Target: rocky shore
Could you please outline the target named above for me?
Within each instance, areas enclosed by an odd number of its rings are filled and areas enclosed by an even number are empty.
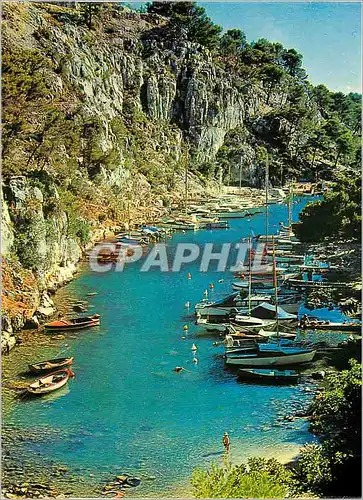
[[[3,245],[2,272],[3,279],[2,304],[2,332],[1,348],[3,353],[7,353],[16,345],[18,332],[25,328],[30,329],[38,328],[57,312],[52,297],[57,289],[70,282],[77,274],[80,264],[97,242],[111,238],[118,232],[146,221],[152,221],[155,225],[174,208],[184,205],[180,195],[184,188],[182,184],[178,184],[172,195],[172,202],[169,207],[164,207],[155,199],[145,206],[136,207],[128,214],[130,219],[120,218],[117,223],[108,221],[91,229],[87,243],[82,245],[78,239],[68,236],[68,223],[64,213],[48,221],[45,216],[46,205],[42,194],[38,188],[32,187],[23,175],[12,179],[6,189],[6,198],[3,205],[2,225],[3,229],[2,240]],[[202,189],[201,184],[194,174],[190,174],[189,183],[190,201],[201,202],[212,195],[215,200],[231,191],[239,195],[242,200],[259,207],[263,201],[262,190],[254,188],[222,188],[212,181],[206,189]],[[38,265],[28,267],[17,258],[12,250],[21,236],[18,232],[18,225],[27,215],[29,205],[33,205],[37,202],[36,213],[27,221],[26,229],[32,236],[31,246],[26,249]],[[52,241],[41,228],[49,222],[55,227]]]

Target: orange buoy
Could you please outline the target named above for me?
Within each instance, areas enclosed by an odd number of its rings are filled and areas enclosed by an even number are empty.
[[[188,331],[189,328],[188,325],[184,325],[183,328],[184,331]]]
[[[212,283],[210,283],[209,287],[210,289],[214,289],[214,284]]]
[[[188,273],[187,278],[187,279],[191,279],[192,277],[191,273]]]

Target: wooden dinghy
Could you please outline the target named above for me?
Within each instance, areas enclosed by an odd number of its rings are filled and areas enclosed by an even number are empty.
[[[300,324],[300,328],[310,330],[325,330],[329,331],[350,332],[360,332],[362,327],[361,323],[351,322],[335,322],[319,320],[309,320],[307,321],[301,320]]]
[[[49,393],[61,388],[62,387],[67,384],[68,380],[74,376],[74,373],[68,368],[54,372],[39,379],[30,384],[27,388],[27,393],[35,395],[41,395]]]
[[[70,366],[73,362],[73,357],[68,357],[70,358],[63,357],[65,358],[58,358],[50,360],[43,361],[35,364],[29,364],[29,370],[32,372],[37,373],[46,372],[52,370],[54,370],[68,366]]]
[[[70,331],[89,328],[91,327],[100,325],[100,314],[96,314],[91,316],[85,317],[80,317],[67,320],[62,320],[62,319],[54,321],[45,325],[46,330],[51,331]]]
[[[239,369],[239,373],[238,378],[245,380],[249,380],[257,382],[267,383],[286,384],[294,384],[298,382],[300,377],[298,372],[294,370],[283,370],[271,369],[265,368],[267,369]]]

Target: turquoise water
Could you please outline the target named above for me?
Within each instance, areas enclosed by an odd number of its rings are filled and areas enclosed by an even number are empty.
[[[24,427],[50,427],[58,430],[41,443],[24,443],[28,451],[68,464],[72,469],[101,478],[112,478],[115,473],[129,472],[141,476],[142,485],[134,491],[136,495],[173,494],[173,487],[187,485],[193,468],[221,460],[223,431],[228,431],[231,439],[231,460],[236,462],[252,454],[275,456],[291,455],[300,445],[313,439],[302,422],[279,425],[277,419],[299,407],[299,403],[312,396],[301,387],[277,387],[238,383],[233,372],[225,369],[220,349],[213,346],[214,337],[200,336],[191,316],[195,302],[199,301],[211,281],[215,284],[214,296],[230,292],[231,273],[218,273],[214,268],[205,273],[198,272],[198,263],[186,265],[179,273],[161,272],[155,268],[148,272],[139,272],[139,265],[135,263],[126,267],[123,272],[96,273],[88,271],[67,287],[72,294],[82,297],[91,292],[97,292],[96,296],[89,297],[90,311],[102,314],[101,327],[73,334],[65,339],[74,358],[75,377],[64,391],[47,398],[24,401],[15,406],[8,420]],[[214,243],[237,242],[241,237],[264,232],[264,215],[259,213],[248,221],[244,219],[231,220],[230,230],[201,231],[194,233],[176,234],[168,242],[168,254],[172,255],[178,242]],[[287,207],[283,205],[270,206],[271,229],[277,231],[278,221],[287,219]],[[297,219],[298,213],[310,198],[306,197],[293,206],[293,220]],[[197,344],[197,364],[193,364],[192,342]],[[175,366],[183,366],[187,371],[180,373],[172,372]],[[189,312],[185,307],[187,300],[193,304]],[[186,336],[183,330],[185,324],[190,326]],[[193,279],[186,279],[189,271]]]

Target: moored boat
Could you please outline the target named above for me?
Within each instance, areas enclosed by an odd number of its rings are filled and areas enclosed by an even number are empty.
[[[229,229],[229,225],[227,221],[219,221],[217,222],[201,222],[199,223],[200,229]]]
[[[232,354],[226,357],[226,364],[234,365],[238,366],[255,367],[288,366],[292,366],[313,361],[313,360],[317,351],[309,349],[295,349],[291,351],[287,348],[281,348],[274,350],[262,350],[254,354],[246,354],[236,355]]]
[[[300,328],[310,330],[323,330],[345,332],[360,332],[362,328],[361,323],[351,322],[335,322],[320,320],[301,320],[300,324]]]
[[[261,329],[262,330],[258,331],[258,335],[264,338],[268,339],[272,339],[276,338],[281,339],[290,339],[292,340],[296,338],[296,333],[285,332],[277,331],[279,332],[273,331],[268,331]]]
[[[45,325],[46,330],[51,331],[71,331],[75,330],[84,329],[100,325],[100,314],[95,314],[87,317],[81,317],[65,320],[60,319],[46,324]]]
[[[241,328],[247,328],[251,327],[255,328],[259,326],[261,328],[262,328],[274,325],[277,321],[273,318],[266,319],[249,315],[242,315],[238,314],[232,319],[233,323],[237,325]]]
[[[250,299],[241,297],[241,294],[237,292],[219,301],[215,301],[203,302],[196,304],[195,309],[197,315],[202,316],[209,316],[226,315],[232,313],[247,313],[249,308],[255,307],[264,302],[268,302],[271,298],[270,296],[262,295],[251,295]]]
[[[229,327],[230,332],[237,331],[241,330],[247,332],[254,332],[258,333],[261,329],[266,328],[274,328],[276,324],[276,320],[264,320],[259,318],[255,318],[246,316],[245,317],[241,316],[238,322],[231,320]]]
[[[74,374],[71,370],[66,368],[67,369],[60,370],[45,376],[31,383],[26,389],[29,394],[37,395],[41,395],[49,393],[61,388],[62,387],[67,384],[68,380],[74,376]]]
[[[52,370],[58,369],[66,366],[70,366],[73,362],[73,357],[65,357],[63,358],[59,358],[48,360],[33,364],[29,364],[28,366],[30,371],[35,373],[46,372]]]
[[[224,317],[222,322],[216,322],[216,319],[212,320],[215,322],[209,322],[208,317],[204,317],[202,318],[198,318],[195,324],[199,326],[208,332],[211,331],[223,332],[227,332],[229,327],[229,323],[224,321]]]
[[[292,322],[297,321],[297,315],[286,312],[283,308],[276,304],[272,304],[267,302],[263,302],[251,310],[251,315],[255,317],[263,319],[270,320],[277,318],[281,322]],[[240,315],[236,315],[235,320],[237,322]]]
[[[298,372],[294,370],[288,370],[266,369],[240,369],[239,372],[238,378],[245,380],[250,380],[258,382],[267,383],[275,383],[294,384],[298,382],[300,376]]]

